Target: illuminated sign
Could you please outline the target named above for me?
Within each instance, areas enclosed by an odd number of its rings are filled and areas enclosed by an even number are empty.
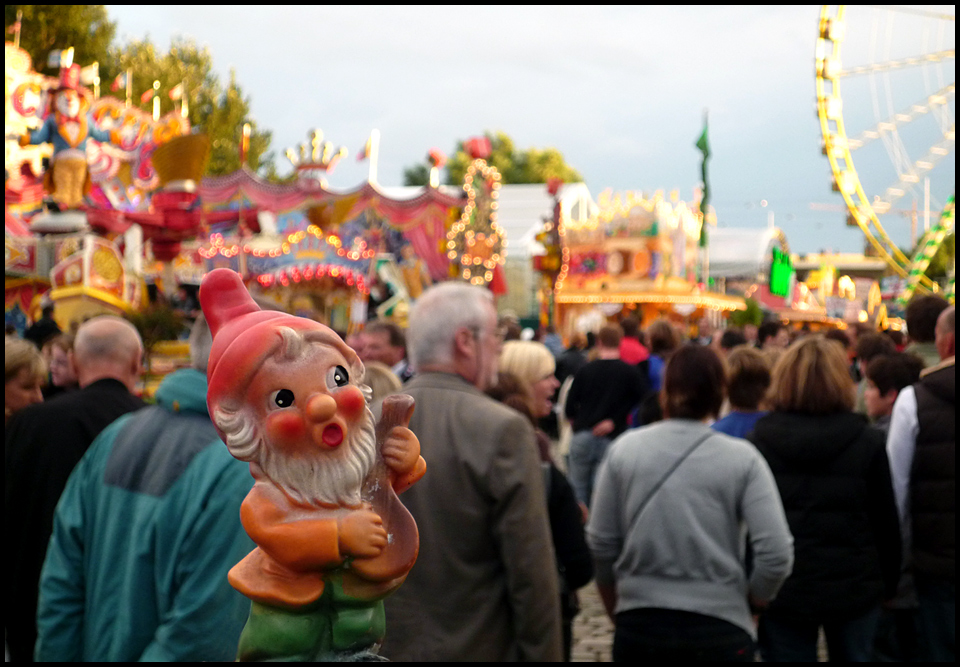
[[[777,248],[773,248],[771,268],[769,274],[769,289],[770,293],[777,296],[786,297],[790,289],[791,280],[794,273],[790,256]]]

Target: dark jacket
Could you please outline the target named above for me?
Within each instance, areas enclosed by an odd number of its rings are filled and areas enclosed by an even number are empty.
[[[140,399],[130,394],[125,385],[114,379],[101,379],[83,388],[25,408],[10,419],[5,438],[5,537],[14,546],[8,559],[5,605],[5,626],[11,657],[15,661],[28,661],[32,659],[36,634],[36,614],[39,576],[51,534],[54,511],[71,472],[99,433],[116,418],[145,406]]]
[[[769,608],[769,613],[794,618],[824,621],[856,617],[894,595],[899,576],[901,554],[899,526],[883,435],[869,427],[865,417],[851,413],[818,416],[774,411],[758,421],[751,438],[770,465],[778,486],[794,542],[795,558],[793,572]]]
[[[570,483],[562,472],[552,463],[541,463],[547,494],[547,503],[555,554],[561,578],[561,595],[564,599],[561,604],[562,612],[575,614],[575,600],[572,608],[568,606],[571,602],[570,598],[577,590],[591,581],[593,577],[593,561],[585,537],[582,513]]]
[[[914,387],[917,399],[917,412],[919,427],[911,476],[911,509],[913,532],[913,568],[918,575],[955,581],[955,471],[955,362],[951,360],[929,370]]]
[[[612,440],[624,432],[627,427],[627,416],[645,397],[649,389],[648,383],[636,366],[632,366],[618,359],[598,359],[584,365],[575,375],[566,403],[566,415],[572,422],[574,432],[592,429],[598,423],[609,418],[615,423],[614,431],[607,436]]]
[[[48,340],[61,333],[61,329],[52,318],[42,317],[25,331],[24,335],[24,339],[31,341],[40,349]]]

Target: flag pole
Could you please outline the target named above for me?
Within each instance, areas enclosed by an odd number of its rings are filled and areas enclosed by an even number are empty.
[[[376,182],[377,176],[377,167],[379,148],[380,134],[378,129],[372,129],[370,137],[370,154],[368,158],[369,162],[369,168],[368,181],[372,183]]]
[[[707,170],[707,161],[710,156],[708,137],[708,110],[704,109],[703,117],[704,121],[702,133],[695,146],[702,152],[701,170],[703,186],[699,207],[701,212],[701,226],[699,244],[702,253],[701,270],[701,283],[707,288],[709,281],[709,256],[707,226],[707,220],[710,195]]]
[[[126,92],[125,108],[129,108],[131,105],[131,97],[132,75],[132,70],[127,68],[126,73],[126,82],[125,94]]]
[[[16,48],[19,48],[20,40],[22,25],[22,10],[18,10],[16,19],[15,28],[15,40],[14,44]]]
[[[159,94],[160,82],[157,80],[155,80],[153,86],[154,91],[153,106],[153,118],[154,122],[158,122],[160,115],[160,103]]]

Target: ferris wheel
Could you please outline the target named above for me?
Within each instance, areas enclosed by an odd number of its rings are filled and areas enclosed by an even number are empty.
[[[822,148],[830,163],[834,189],[842,194],[849,212],[848,222],[859,227],[873,248],[902,278],[916,279],[918,289],[926,291],[937,288],[926,276],[911,274],[912,260],[903,253],[882,222],[900,198],[911,196],[936,212],[948,205],[952,224],[952,194],[955,188],[955,166],[953,158],[955,135],[955,10],[952,5],[941,10],[912,7],[856,7],[824,5],[821,10],[816,51],[816,78],[817,106],[823,141]],[[896,233],[894,225],[903,224],[891,217],[887,224]]]

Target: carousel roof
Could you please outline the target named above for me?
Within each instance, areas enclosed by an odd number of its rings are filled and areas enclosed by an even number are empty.
[[[433,202],[448,206],[460,204],[463,190],[459,186],[442,185],[436,189],[419,186],[385,186],[365,182],[355,189],[343,190],[322,186],[316,181],[303,180],[289,184],[279,185],[266,182],[246,169],[227,176],[203,179],[200,190],[205,204],[220,204],[241,192],[258,207],[274,211],[292,208],[309,200],[335,199],[352,196],[380,196],[388,208],[409,211]],[[526,258],[544,251],[534,237],[542,228],[543,220],[552,216],[554,201],[545,184],[502,185],[499,191],[497,222],[505,234],[509,256]],[[565,215],[571,219],[585,220],[597,213],[598,208],[584,183],[563,184],[559,192]]]
[[[400,188],[385,188],[376,183],[365,182],[355,188],[347,190],[332,189],[316,180],[304,179],[285,184],[269,183],[245,167],[227,176],[204,178],[199,188],[205,205],[221,205],[242,193],[246,199],[259,208],[276,212],[291,209],[312,202],[332,201],[349,197],[378,197],[387,210],[400,216],[433,203],[448,206],[458,205],[460,201],[460,190],[455,188],[444,188],[436,189],[424,187]]]

